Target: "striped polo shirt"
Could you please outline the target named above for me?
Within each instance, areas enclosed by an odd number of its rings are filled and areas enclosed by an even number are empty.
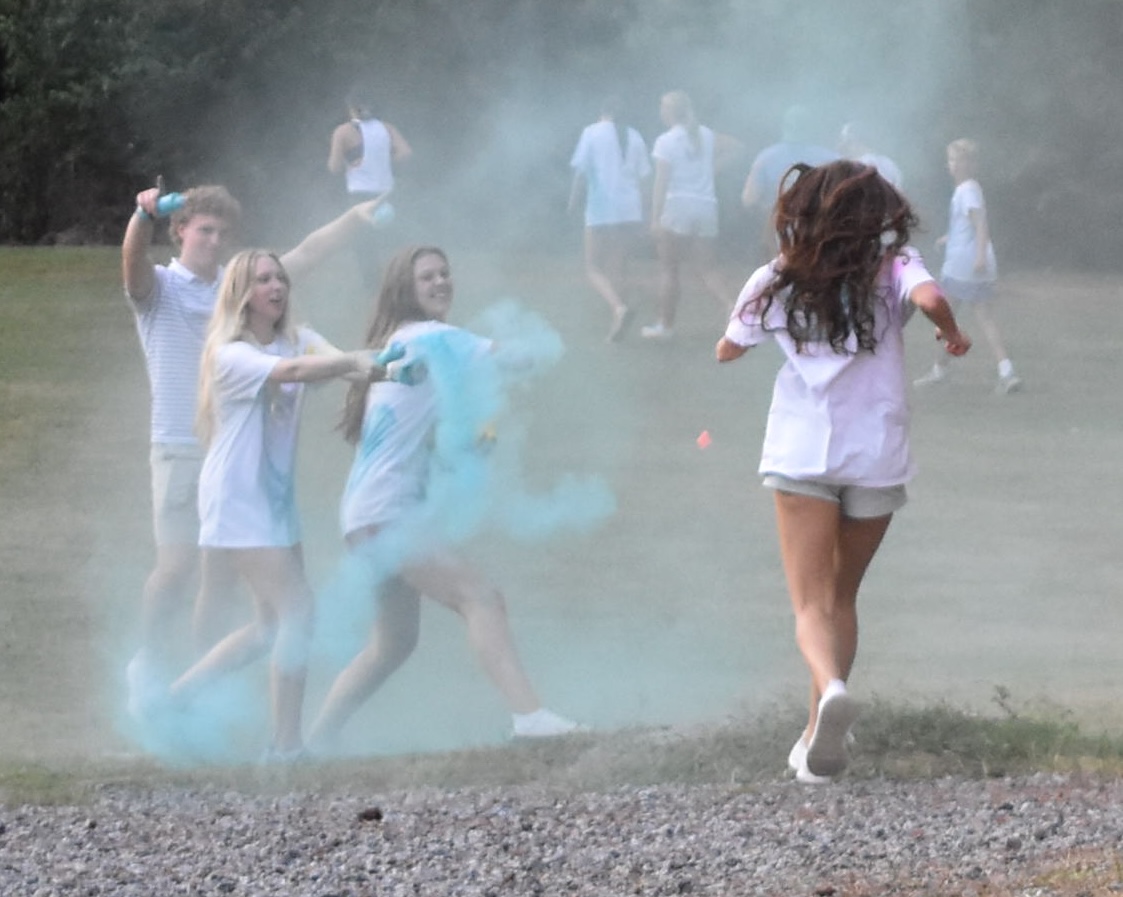
[[[181,264],[176,258],[167,266],[157,265],[154,270],[156,283],[151,296],[141,301],[132,300],[137,329],[145,357],[151,392],[151,442],[159,444],[197,445],[194,426],[200,362],[208,325],[216,300],[223,272],[220,267],[214,282],[204,281]]]

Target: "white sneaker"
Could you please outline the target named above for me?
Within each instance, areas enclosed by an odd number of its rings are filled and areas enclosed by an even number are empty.
[[[513,714],[513,730],[512,734],[514,738],[536,738],[553,737],[590,731],[589,727],[559,715],[545,708],[541,708],[531,713]]]
[[[801,736],[793,746],[788,756],[788,768],[795,773],[795,780],[803,784],[816,785],[830,784],[834,779],[830,776],[822,776],[811,773],[807,766],[807,746]]]
[[[914,387],[921,387],[921,388],[939,383],[946,379],[948,375],[945,367],[939,364],[934,364],[929,372],[913,381]]]
[[[1023,381],[1015,374],[1011,373],[1001,377],[995,391],[999,394],[1008,394],[1020,390]]]
[[[810,743],[807,748],[806,763],[808,770],[818,776],[833,776],[843,772],[848,764],[847,738],[849,731],[859,712],[858,704],[843,688],[824,695],[819,704],[817,721]]]
[[[673,328],[665,326],[663,322],[659,321],[651,325],[647,325],[641,328],[641,336],[645,338],[660,341],[666,341],[672,338],[674,333]]]

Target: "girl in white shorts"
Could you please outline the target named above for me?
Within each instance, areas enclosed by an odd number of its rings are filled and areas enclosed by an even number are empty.
[[[961,356],[971,346],[919,255],[906,245],[916,218],[906,199],[871,167],[847,160],[814,167],[798,164],[787,173],[791,185],[778,196],[774,218],[781,254],[749,277],[716,350],[719,362],[732,361],[766,339],[775,339],[787,358],[775,381],[760,467],[765,484],[773,488],[783,564],[796,620],[796,640],[812,677],[808,723],[788,756],[799,781],[820,783],[843,771],[848,762],[846,740],[858,709],[845,688],[857,650],[857,594],[863,577],[889,525],[893,512],[905,502],[904,485],[914,472],[909,449],[903,333],[910,301],[932,320],[949,353]]]
[[[199,487],[200,541],[203,565],[229,562],[248,583],[255,601],[255,620],[224,638],[170,686],[176,704],[188,702],[223,673],[238,668],[271,651],[271,684],[273,729],[267,758],[285,761],[297,758],[302,752],[301,715],[314,600],[303,570],[300,528],[294,496],[295,451],[304,383],[348,375],[367,383],[374,367],[371,351],[341,353],[312,329],[291,325],[288,276],[278,257],[260,249],[238,253],[226,268],[202,355],[197,425],[206,452]]]
[[[697,266],[705,287],[721,305],[724,314],[730,309],[733,292],[720,269],[717,256],[718,202],[714,181],[715,173],[741,152],[741,144],[730,136],[718,133],[697,122],[690,97],[684,91],[673,91],[661,97],[660,116],[668,130],[656,139],[652,152],[655,163],[652,206],[652,227],[659,263],[659,317],[655,323],[642,328],[641,334],[648,339],[665,340],[672,336],[681,288],[681,268],[690,261]]]
[[[375,605],[375,618],[366,644],[336,677],[309,737],[314,749],[332,748],[347,720],[412,653],[418,641],[421,595],[425,595],[459,614],[466,623],[469,641],[481,665],[502,694],[513,715],[513,735],[523,737],[563,735],[579,728],[577,724],[543,708],[520,662],[512,639],[503,595],[439,535],[440,521],[426,521],[426,496],[433,483],[432,465],[442,463],[438,427],[442,414],[457,414],[458,408],[444,408],[438,394],[435,362],[440,361],[442,378],[450,370],[458,380],[470,383],[474,364],[491,351],[491,342],[445,323],[454,295],[448,260],[442,249],[425,246],[404,248],[388,263],[366,345],[378,351],[393,346],[404,348],[404,356],[394,363],[409,373],[400,383],[383,381],[351,387],[344,415],[343,433],[357,448],[341,505],[341,524],[354,563],[371,567],[371,582],[382,582],[370,599]],[[409,387],[404,381],[417,379],[421,362],[429,366],[428,378]]]

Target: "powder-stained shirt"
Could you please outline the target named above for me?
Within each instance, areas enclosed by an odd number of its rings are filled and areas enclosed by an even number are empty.
[[[468,365],[491,350],[492,342],[440,321],[423,321],[404,324],[387,341],[405,345],[404,364],[425,358],[430,368],[429,378],[413,387],[392,381],[376,381],[368,391],[361,434],[341,504],[341,527],[345,535],[365,527],[383,525],[396,521],[404,512],[420,504],[426,495],[440,406],[440,389],[450,377],[468,372]],[[471,419],[473,410],[467,403],[453,410]],[[472,420],[466,438],[473,441],[478,434]]]
[[[214,388],[215,429],[205,457],[199,485],[200,545],[207,547],[242,548],[290,546],[302,541],[294,493],[295,456],[304,383],[269,381],[270,373],[280,360],[323,349],[327,344],[316,331],[299,327],[295,343],[281,336],[265,347],[238,340],[221,346],[215,355]]]

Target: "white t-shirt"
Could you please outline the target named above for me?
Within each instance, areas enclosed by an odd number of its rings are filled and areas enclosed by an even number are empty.
[[[137,330],[145,357],[151,392],[151,442],[159,444],[197,445],[194,429],[200,358],[223,273],[220,268],[214,282],[203,281],[175,259],[167,266],[154,266],[155,284],[151,297],[142,301],[132,300]]]
[[[941,270],[941,277],[970,282],[990,282],[997,279],[997,266],[992,244],[988,243],[986,250],[986,267],[984,272],[978,273],[974,270],[977,243],[974,227],[970,219],[970,211],[976,210],[985,217],[986,209],[982,189],[977,181],[970,179],[961,183],[955,188],[950,202],[948,230],[944,264]]]
[[[775,275],[777,259],[753,273],[740,295],[724,337],[746,348],[774,338],[787,358],[776,378],[759,471],[832,484],[883,487],[906,483],[915,472],[909,449],[909,426],[903,336],[908,298],[916,285],[933,280],[917,251],[910,248],[884,265],[879,278],[879,294],[884,300],[875,308],[875,352],[836,353],[826,341],[807,344],[799,354],[786,328],[786,318],[782,301],[774,301],[764,321],[760,317],[760,293]],[[856,349],[856,339],[852,335],[847,346]]]
[[[643,202],[640,182],[651,173],[651,166],[644,141],[637,131],[630,127],[626,129],[626,147],[622,149],[616,125],[610,121],[600,121],[584,128],[570,162],[571,167],[585,178],[586,186],[585,225],[596,226],[643,221]]]
[[[345,535],[367,526],[383,525],[395,521],[405,512],[424,501],[429,476],[439,399],[435,379],[442,374],[431,363],[429,378],[414,387],[391,381],[377,381],[368,391],[361,434],[341,504],[341,528]],[[405,323],[388,339],[388,344],[398,342],[406,346],[405,362],[428,357],[434,350],[434,340],[439,340],[442,369],[466,364],[490,350],[492,342],[437,320]]]
[[[867,153],[859,156],[856,161],[874,167],[883,178],[900,191],[903,186],[903,175],[898,165],[888,156],[877,153]]]
[[[652,156],[657,160],[665,161],[669,168],[666,194],[668,198],[679,196],[707,200],[717,204],[714,182],[714,154],[715,136],[713,131],[705,126],[699,126],[697,147],[684,125],[676,125],[658,137],[653,145]]]
[[[216,352],[214,377],[215,429],[204,460],[199,486],[200,546],[227,548],[288,547],[302,541],[294,491],[295,454],[304,384],[295,382],[275,383],[267,380],[279,360],[313,352],[327,344],[320,335],[307,328],[298,328],[296,345],[281,337],[263,348],[242,340],[226,344]]]
[[[362,137],[362,148],[363,152],[359,165],[346,168],[347,189],[351,193],[369,193],[380,194],[391,190],[394,185],[392,165],[392,143],[389,131],[383,123],[375,118],[363,121],[353,120]]]

